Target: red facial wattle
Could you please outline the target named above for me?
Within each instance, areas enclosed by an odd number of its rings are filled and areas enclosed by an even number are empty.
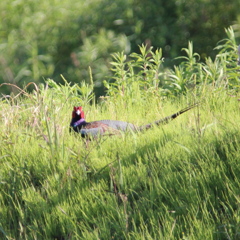
[[[75,117],[79,116],[79,119],[84,119],[85,115],[84,117],[84,112],[82,111],[82,107],[80,106],[76,107],[74,107],[72,114],[72,118],[77,118]],[[78,111],[78,115],[77,113]]]

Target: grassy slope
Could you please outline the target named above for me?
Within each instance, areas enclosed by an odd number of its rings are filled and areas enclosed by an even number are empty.
[[[239,103],[236,97],[230,97],[224,92],[205,91],[202,95],[202,101],[199,107],[186,113],[164,127],[155,128],[142,134],[130,134],[120,137],[113,137],[90,143],[87,149],[81,139],[68,133],[68,126],[71,116],[71,107],[79,100],[69,101],[48,89],[25,97],[19,97],[11,102],[4,101],[0,103],[1,118],[0,197],[0,237],[10,239],[238,239],[240,218],[239,211],[240,168],[239,163],[240,156],[239,111]],[[150,99],[143,104],[130,105],[126,103],[107,103],[96,106],[85,106],[88,120],[109,118],[129,121],[141,125],[170,114],[186,106],[190,98],[186,96],[179,100],[161,102],[158,98]]]

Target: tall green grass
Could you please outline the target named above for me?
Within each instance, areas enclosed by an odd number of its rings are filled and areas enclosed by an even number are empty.
[[[238,80],[238,72],[225,62],[223,55],[219,55],[219,60],[203,65],[192,59],[198,55],[191,54],[191,43],[188,49],[188,59],[180,66],[184,71],[178,75],[177,67],[171,74],[172,78],[167,86],[167,77],[157,84],[150,76],[157,76],[161,57],[161,51],[151,52],[156,62],[152,62],[143,46],[141,55],[133,55],[131,60],[120,54],[115,56],[116,80],[119,84],[105,83],[108,88],[108,94],[99,104],[95,104],[92,84],[72,85],[66,82],[62,85],[58,85],[52,80],[47,80],[46,85],[34,86],[34,91],[30,94],[26,88],[21,90],[12,85],[19,91],[19,95],[2,97],[0,104],[1,121],[0,178],[0,239],[192,239],[226,239],[237,240],[240,236],[240,215],[239,211],[240,167],[239,100],[238,85],[233,82]],[[140,125],[162,118],[196,101],[200,102],[198,107],[180,116],[168,125],[157,127],[142,133],[128,133],[124,135],[98,139],[87,144],[77,135],[68,133],[73,105],[83,105],[88,121],[108,118],[128,121]],[[224,56],[236,56],[228,48]]]

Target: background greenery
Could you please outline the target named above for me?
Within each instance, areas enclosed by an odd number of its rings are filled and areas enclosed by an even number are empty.
[[[225,37],[224,29],[232,25],[238,38],[240,18],[239,12],[240,6],[239,0],[231,0],[227,2],[223,0],[201,0],[197,1],[191,0],[186,1],[178,0],[153,0],[149,1],[135,0],[118,0],[114,1],[106,0],[80,0],[76,1],[62,0],[44,0],[40,2],[32,0],[13,0],[9,1],[1,1],[0,6],[1,21],[0,26],[0,83],[7,82],[17,84],[21,86],[30,82],[42,82],[44,78],[52,77],[56,82],[63,82],[60,73],[69,81],[74,82],[89,81],[89,66],[91,66],[92,74],[95,87],[101,87],[98,91],[98,95],[104,94],[102,81],[112,76],[110,69],[111,53],[124,51],[124,53],[139,52],[139,46],[143,43],[162,49],[165,60],[163,67],[172,67],[180,62],[173,59],[181,54],[181,49],[187,47],[188,41],[193,41],[195,49],[199,54],[202,61],[207,57],[215,58],[217,52],[213,50],[219,40]],[[2,86],[1,91],[7,93],[16,90]]]

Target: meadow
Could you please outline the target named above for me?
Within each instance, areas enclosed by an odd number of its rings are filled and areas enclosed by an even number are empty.
[[[160,49],[154,51],[143,46],[139,47],[142,53],[129,56],[120,53],[113,55],[112,69],[116,82],[104,82],[107,93],[96,102],[90,68],[89,69],[89,83],[70,84],[63,78],[64,84],[58,84],[50,78],[40,85],[29,83],[24,89],[11,84],[17,93],[13,95],[3,95],[0,104],[0,139],[1,143],[0,154],[0,239],[58,239],[180,239],[191,240],[208,239],[235,240],[240,239],[240,157],[239,72],[237,65],[236,46],[232,30],[227,29],[228,39],[217,48],[219,52],[215,60],[207,59],[205,63],[197,62],[198,54],[194,53],[190,42],[180,65],[173,70],[163,73],[159,71],[162,61]],[[82,105],[88,121],[104,119],[114,119],[127,121],[139,125],[145,124],[169,115],[195,102],[200,103],[197,107],[187,112],[168,124],[139,133],[130,132],[121,136],[103,137],[86,144],[80,136],[69,133],[69,125],[73,106]],[[27,91],[30,86],[34,91]]]

